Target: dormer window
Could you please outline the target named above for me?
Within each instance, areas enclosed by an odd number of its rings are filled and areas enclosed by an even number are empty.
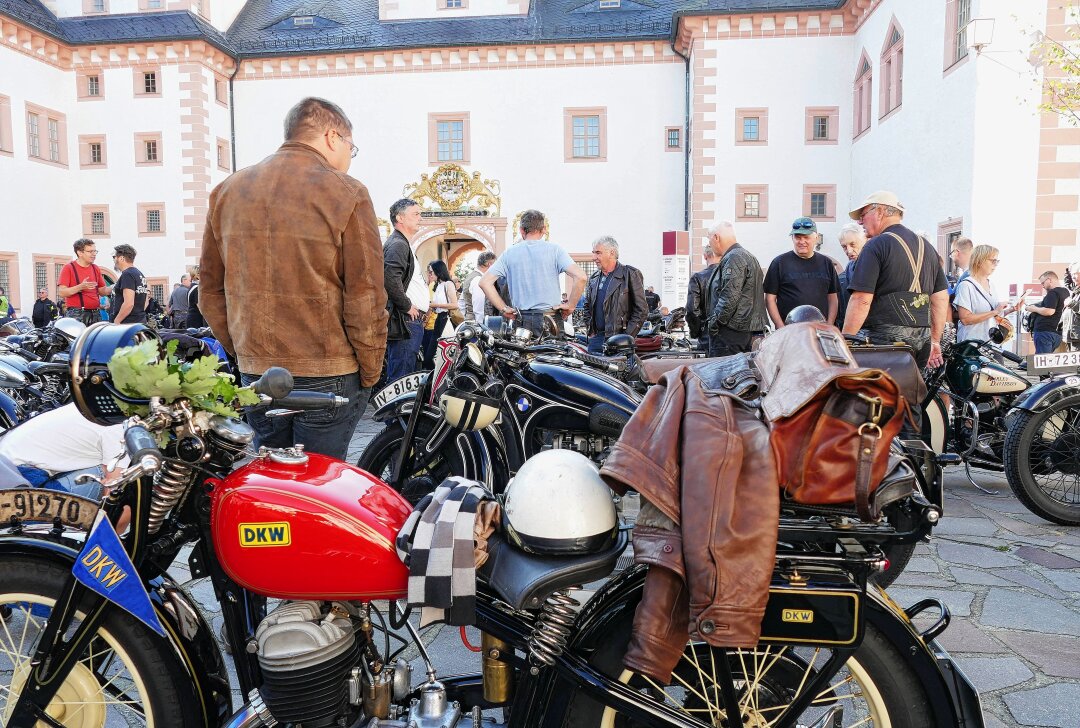
[[[310,27],[314,26],[314,16],[307,15],[309,16],[299,16],[293,17],[293,27]]]
[[[599,5],[599,9],[603,10],[608,9],[616,9],[620,8],[621,4],[621,0],[600,0]]]

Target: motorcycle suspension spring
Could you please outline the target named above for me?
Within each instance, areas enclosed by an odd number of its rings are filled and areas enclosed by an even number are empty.
[[[149,533],[154,534],[159,530],[165,518],[187,490],[193,478],[195,471],[191,466],[174,460],[166,460],[154,480],[149,519]]]
[[[528,640],[530,650],[529,657],[531,663],[538,666],[551,666],[564,651],[577,615],[577,608],[581,606],[578,601],[569,596],[567,590],[552,593],[544,604]]]

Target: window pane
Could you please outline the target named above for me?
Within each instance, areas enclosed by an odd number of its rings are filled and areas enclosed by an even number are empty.
[[[814,116],[814,134],[813,138],[816,140],[827,140],[829,137],[828,122],[828,116]]]
[[[161,284],[150,284],[151,293],[152,297],[156,299],[159,303],[164,301],[164,286]]]
[[[573,138],[573,157],[582,157],[586,156],[585,151],[585,140],[582,138]]]
[[[54,280],[59,281],[62,271],[66,264],[67,263],[54,263]]]
[[[87,84],[88,82],[87,93],[90,96],[100,96],[100,79],[97,75],[87,77]]]
[[[146,228],[148,232],[161,232],[161,214],[160,210],[146,210]]]
[[[0,285],[4,290],[6,292],[10,290],[9,269],[9,262],[5,260],[0,260]],[[5,310],[4,315],[8,314]]]
[[[156,77],[156,73],[152,72],[144,73],[144,93],[150,94],[157,93]]]
[[[758,133],[759,127],[759,117],[747,117],[743,119],[743,141],[755,141],[759,139]]]
[[[680,146],[680,130],[672,129],[668,131],[667,146],[669,147],[676,148]]]
[[[826,193],[811,193],[810,217],[823,217],[827,215],[827,197]]]
[[[759,209],[760,197],[759,193],[744,193],[744,217],[755,217],[759,216]]]
[[[105,6],[104,0],[93,0],[92,7],[94,12],[104,12]]]
[[[957,5],[957,22],[956,43],[954,60],[958,61],[968,55],[967,40],[967,26],[971,18],[971,13],[970,0],[958,0]]]
[[[104,219],[104,212],[91,212],[91,232],[95,234],[104,234],[105,230]]]
[[[27,118],[28,122],[29,154],[35,157],[40,157],[40,145],[39,120],[36,114],[30,113]]]
[[[147,140],[145,143],[145,161],[150,162],[158,161],[158,155],[157,140]]]
[[[573,136],[584,136],[585,132],[585,117],[573,117]]]
[[[48,119],[49,151],[49,157],[50,161],[59,162],[60,160],[59,133],[57,120],[52,119]]]
[[[102,161],[102,145],[99,143],[91,143],[89,146],[89,160],[91,164],[100,164]]]
[[[35,296],[39,290],[43,289],[48,290],[47,267],[45,263],[41,262],[34,262],[34,269],[35,291]]]

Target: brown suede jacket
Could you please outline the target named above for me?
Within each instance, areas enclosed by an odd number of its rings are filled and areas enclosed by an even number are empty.
[[[650,565],[624,665],[666,683],[690,636],[718,647],[753,648],[758,642],[775,556],[779,514],[779,488],[767,428],[756,411],[757,383],[744,354],[669,371],[651,387],[604,463],[600,475],[619,494],[632,487],[645,499],[634,534],[635,561]]]
[[[341,376],[359,371],[362,386],[373,386],[379,378],[386,344],[387,320],[382,247],[375,213],[366,186],[348,175],[335,170],[316,149],[300,142],[286,142],[270,157],[229,177],[211,192],[200,262],[200,309],[221,344],[237,357],[240,370],[259,375],[271,366],[282,366],[301,377]]]

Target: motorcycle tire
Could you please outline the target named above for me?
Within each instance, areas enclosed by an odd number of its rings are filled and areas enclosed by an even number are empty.
[[[842,726],[888,725],[892,728],[935,728],[929,701],[916,675],[905,659],[873,625],[867,624],[864,640],[855,654],[830,682],[835,700],[827,703],[819,698],[796,722],[801,725],[811,725],[836,703],[844,707]],[[588,662],[604,673],[683,710],[705,726],[724,725],[718,686],[713,677],[720,655],[703,643],[689,643],[674,671],[671,685],[666,688],[623,668],[622,659],[629,642],[633,613],[630,609],[612,625],[612,629]],[[793,701],[813,665],[822,665],[828,656],[815,654],[815,649],[762,644],[753,650],[729,650],[728,658],[737,687],[747,684],[755,686],[754,692],[741,691],[740,703],[744,710],[743,721],[733,725],[766,726],[777,717],[781,708]],[[577,691],[571,699],[562,723],[565,728],[636,728],[636,723]]]
[[[1036,412],[1022,411],[1010,418],[1004,446],[1004,468],[1009,485],[1019,500],[1031,511],[1042,518],[1058,524],[1072,526],[1080,525],[1080,395],[1074,395],[1057,401]]]
[[[432,464],[421,472],[411,473],[400,490],[401,495],[414,505],[431,492],[447,477],[455,475],[468,477],[462,457],[457,450],[444,443],[442,452]],[[395,420],[389,424],[372,439],[362,452],[357,462],[358,467],[388,483],[390,472],[404,440],[404,426]],[[426,442],[433,428],[429,419],[422,419],[417,424],[413,437],[414,444]]]
[[[199,704],[188,677],[168,643],[120,608],[111,606],[86,654],[73,669],[47,711],[67,728],[87,728],[104,725],[137,725],[149,728],[184,728],[204,725],[194,706]],[[70,576],[69,570],[56,564],[25,557],[6,558],[0,565],[0,605],[4,606],[0,623],[0,724],[6,724],[18,697],[11,692],[14,683],[27,670],[41,631],[55,601]]]

